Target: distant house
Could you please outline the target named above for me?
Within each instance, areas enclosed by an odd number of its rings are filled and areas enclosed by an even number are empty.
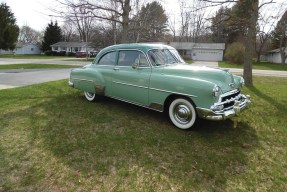
[[[179,52],[184,58],[188,58],[197,61],[197,60],[204,61],[222,61],[223,59],[224,52],[225,48],[225,44],[223,43],[203,43],[183,42],[170,42],[169,45],[173,47],[179,51]]]
[[[89,52],[94,50],[94,49],[91,45],[91,43],[81,42],[58,42],[52,45],[51,44],[52,51],[58,52],[65,51],[67,53],[71,52],[74,53],[81,51],[86,52],[86,51]]]
[[[13,54],[13,50],[6,50],[0,49],[0,55],[9,54]]]
[[[19,54],[24,55],[32,55],[32,54],[34,55],[41,54],[41,51],[38,45],[31,43],[24,43],[18,42],[15,49],[13,50],[0,50],[0,54],[16,54],[21,55]]]
[[[24,43],[18,42],[14,51],[12,52],[15,54],[32,55],[32,54],[34,55],[41,54],[41,51],[39,46],[35,44],[31,43]]]
[[[275,49],[267,52],[266,56],[266,60],[272,63],[281,63],[281,58],[280,49],[278,48],[279,49]],[[285,51],[287,55],[287,50],[285,50]],[[287,62],[287,59],[284,61]]]

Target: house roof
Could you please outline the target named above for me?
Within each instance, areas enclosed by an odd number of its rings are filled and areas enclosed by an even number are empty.
[[[269,53],[279,53],[280,52],[280,48],[276,48],[278,49],[274,49],[267,52]],[[287,53],[287,49],[285,49],[286,54]]]
[[[56,43],[51,45],[51,47],[83,47],[90,46],[91,43],[87,42],[88,43],[84,42],[58,42]]]
[[[37,44],[33,43],[29,43],[17,42],[16,47],[17,48],[21,48],[26,45],[30,45],[39,46]]]
[[[224,50],[225,48],[225,43],[202,43],[186,42],[171,42],[169,45],[177,49],[187,50],[196,49],[207,49],[220,50]]]

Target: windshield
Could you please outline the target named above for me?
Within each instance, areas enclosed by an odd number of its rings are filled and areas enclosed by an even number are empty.
[[[175,49],[153,49],[148,52],[148,56],[153,66],[156,66],[169,64],[180,63],[184,63],[184,61],[183,60]]]

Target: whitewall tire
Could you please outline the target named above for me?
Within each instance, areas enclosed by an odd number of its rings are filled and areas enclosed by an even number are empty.
[[[169,108],[169,117],[173,124],[180,129],[187,129],[191,128],[194,124],[196,120],[197,117],[194,105],[188,100],[183,98],[177,98],[170,103]]]
[[[96,98],[96,94],[94,93],[84,91],[85,98],[89,101],[94,101]]]

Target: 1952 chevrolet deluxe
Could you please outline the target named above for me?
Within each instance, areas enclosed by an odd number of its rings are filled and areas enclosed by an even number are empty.
[[[110,46],[100,51],[92,64],[87,65],[82,68],[73,69],[70,74],[69,85],[84,92],[85,97],[89,101],[97,100],[101,96],[105,96],[117,99],[152,109],[161,112],[166,111],[172,123],[177,127],[181,129],[187,129],[193,126],[197,118],[202,118],[212,120],[223,120],[231,117],[237,114],[247,106],[250,102],[249,98],[241,93],[241,89],[244,84],[243,78],[239,76],[233,75],[226,70],[217,69],[205,67],[198,67],[186,64],[174,48],[166,45],[158,44],[148,44],[140,43],[138,44],[122,44]]]

